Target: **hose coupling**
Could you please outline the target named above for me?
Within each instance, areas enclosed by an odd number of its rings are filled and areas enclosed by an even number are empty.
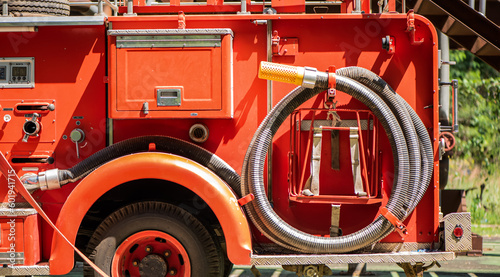
[[[263,61],[260,65],[258,77],[264,79],[281,82],[293,84],[307,88],[324,87],[325,80],[328,80],[328,73],[319,71],[315,68],[309,67],[299,67],[287,65],[268,62]]]
[[[27,190],[33,190],[40,189],[43,191],[48,190],[59,189],[61,186],[59,179],[59,169],[52,169],[43,172],[39,172],[38,175],[33,173],[28,173],[24,175],[20,178],[23,184]]]
[[[58,189],[61,187],[59,179],[59,169],[53,169],[38,173],[38,177],[41,191],[49,190]]]

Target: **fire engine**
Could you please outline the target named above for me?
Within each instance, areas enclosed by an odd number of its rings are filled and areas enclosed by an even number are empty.
[[[241,1],[121,1],[69,2],[64,0],[2,1],[0,68],[0,166],[3,177],[0,182],[1,205],[0,214],[0,275],[61,275],[72,271],[76,261],[85,261],[84,276],[229,276],[233,264],[253,266],[276,265],[302,276],[323,276],[331,274],[330,264],[398,263],[410,277],[418,275],[431,266],[455,258],[455,252],[471,250],[470,213],[440,213],[440,161],[457,126],[440,123],[439,55],[436,29],[430,21],[394,1],[307,1],[303,0]]]

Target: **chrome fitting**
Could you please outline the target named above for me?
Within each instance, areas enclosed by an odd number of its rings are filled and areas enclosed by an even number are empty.
[[[303,79],[302,84],[301,86],[307,88],[315,88],[318,71],[316,68],[308,67],[304,67],[304,75]]]
[[[59,180],[58,174],[59,170],[57,169],[53,169],[42,172],[41,171],[38,175],[38,180],[40,185],[40,189],[44,191],[47,190],[59,189],[61,186]]]

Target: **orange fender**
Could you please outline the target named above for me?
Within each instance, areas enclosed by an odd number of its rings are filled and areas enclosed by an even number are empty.
[[[228,258],[235,264],[250,265],[251,245],[251,236],[248,222],[233,191],[215,174],[201,165],[186,158],[169,154],[148,152],[130,155],[116,159],[101,166],[81,181],[70,194],[61,210],[57,220],[56,225],[70,241],[75,242],[78,229],[85,215],[90,208],[100,197],[113,188],[129,181],[148,178],[161,179],[179,184],[191,190],[207,203],[217,217],[222,227],[226,239]],[[54,232],[50,261],[50,273],[55,275],[66,274],[74,267],[74,256],[73,249],[58,235]]]

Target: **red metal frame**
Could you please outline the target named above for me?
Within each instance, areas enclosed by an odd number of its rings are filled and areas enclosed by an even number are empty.
[[[371,112],[367,110],[331,109],[298,109],[292,113],[290,122],[291,138],[290,144],[291,148],[289,155],[290,159],[289,175],[289,182],[290,200],[305,203],[342,204],[371,204],[383,202],[380,194],[379,196],[379,186],[378,177],[376,173],[378,168],[378,135],[377,131],[378,127],[378,122]],[[322,194],[318,195],[306,196],[302,195],[307,174],[312,153],[311,152],[312,139],[314,122],[318,113],[323,115],[327,112],[335,112],[343,114],[354,114],[357,123],[360,147],[361,170],[364,190],[367,194],[366,196],[348,195],[326,195]],[[349,177],[350,170],[350,166],[347,170],[341,171],[336,176],[341,177],[333,179],[330,175],[328,178],[322,177],[323,181],[330,180],[328,185],[342,184],[343,187],[350,186],[347,184],[352,183],[352,173]],[[311,126],[308,132],[306,149],[304,153],[301,150],[304,143],[300,134],[302,129],[301,124],[305,118],[310,118]],[[362,131],[360,113],[365,114],[364,120],[367,120],[368,128],[373,128],[372,131]],[[334,127],[322,126],[323,133],[331,130],[350,131],[349,127]],[[321,166],[322,171],[328,170],[328,166]],[[367,147],[365,147],[364,138],[366,136]],[[346,155],[344,159],[349,159],[350,155]],[[367,173],[370,172],[370,181]],[[328,154],[324,159],[328,159]],[[368,164],[367,159],[370,160]]]
[[[438,89],[436,32],[428,20],[415,14],[413,22],[416,38],[425,40],[416,46],[407,32],[407,16],[403,14],[253,14],[243,15],[209,14],[197,15],[188,13],[239,12],[240,5],[222,5],[215,1],[209,6],[136,6],[134,12],[174,12],[165,16],[109,17],[112,29],[178,29],[179,10],[185,10],[186,28],[230,28],[234,33],[232,66],[234,74],[234,117],[205,119],[168,114],[168,119],[142,119],[114,114],[113,107],[108,105],[110,115],[106,113],[107,94],[116,85],[117,69],[111,66],[117,59],[116,49],[104,26],[40,26],[37,32],[23,34],[2,32],[0,39],[10,42],[13,37],[23,43],[6,45],[1,55],[35,57],[36,70],[35,89],[2,89],[0,104],[4,113],[14,118],[0,130],[0,149],[11,162],[12,158],[53,157],[56,163],[17,163],[12,165],[19,176],[29,172],[60,168],[69,168],[104,147],[106,143],[106,120],[108,116],[119,118],[113,122],[114,141],[145,135],[167,135],[187,140],[189,127],[196,123],[204,123],[210,130],[209,140],[200,146],[220,156],[240,174],[244,155],[255,130],[267,113],[269,105],[274,105],[295,87],[279,83],[273,83],[272,103],[267,103],[266,82],[257,78],[258,63],[267,59],[267,26],[254,24],[255,20],[272,21],[272,31],[276,30],[281,38],[292,38],[295,51],[270,57],[270,61],[299,66],[310,66],[325,70],[330,67],[360,66],[373,71],[384,79],[413,107],[428,129],[434,144],[435,170],[429,189],[415,211],[404,223],[409,229],[404,242],[430,243],[438,241],[439,213]],[[134,178],[158,178],[174,181],[200,195],[212,208],[224,227],[230,260],[238,264],[249,264],[252,246],[247,222],[235,196],[227,186],[206,169],[180,158],[174,159],[187,168],[165,161],[165,154],[148,153],[121,158],[101,167],[78,184],[65,185],[61,190],[34,192],[34,197],[69,238],[74,241],[82,219],[93,203],[108,190]],[[278,130],[274,138],[272,182],[273,205],[282,217],[293,226],[316,235],[329,235],[331,199],[318,197],[311,203],[306,199],[290,201],[288,177],[290,130],[285,126]],[[379,214],[378,205],[385,205],[392,188],[393,162],[389,143],[381,131],[375,144],[378,165],[367,171],[371,193],[380,197],[366,200],[336,196],[336,203],[351,203],[342,207],[340,224],[347,235],[367,225]],[[41,222],[41,250],[34,247],[25,255],[27,263],[50,259],[52,274],[66,274],[73,266],[73,250],[55,234],[46,223]],[[56,110],[42,114],[40,138],[21,143],[21,127],[25,114],[4,110],[22,102],[56,104]],[[65,137],[77,126],[86,132],[86,143],[80,147],[80,158],[76,157],[75,144]],[[336,99],[342,109],[365,110],[365,106],[350,97],[338,93]],[[381,48],[381,38],[390,35],[399,45],[391,55]],[[306,102],[305,108],[320,108],[324,100],[319,98]],[[6,180],[0,180],[0,197],[7,201]],[[382,242],[402,242],[401,237],[394,232]],[[31,223],[23,227],[25,232],[36,232],[37,226]],[[247,5],[250,11],[262,12],[263,5]],[[268,241],[255,232],[256,242]],[[366,215],[361,220],[356,214]],[[127,7],[119,7],[123,13]],[[369,164],[372,156],[366,156]],[[206,182],[207,176],[214,182]]]

